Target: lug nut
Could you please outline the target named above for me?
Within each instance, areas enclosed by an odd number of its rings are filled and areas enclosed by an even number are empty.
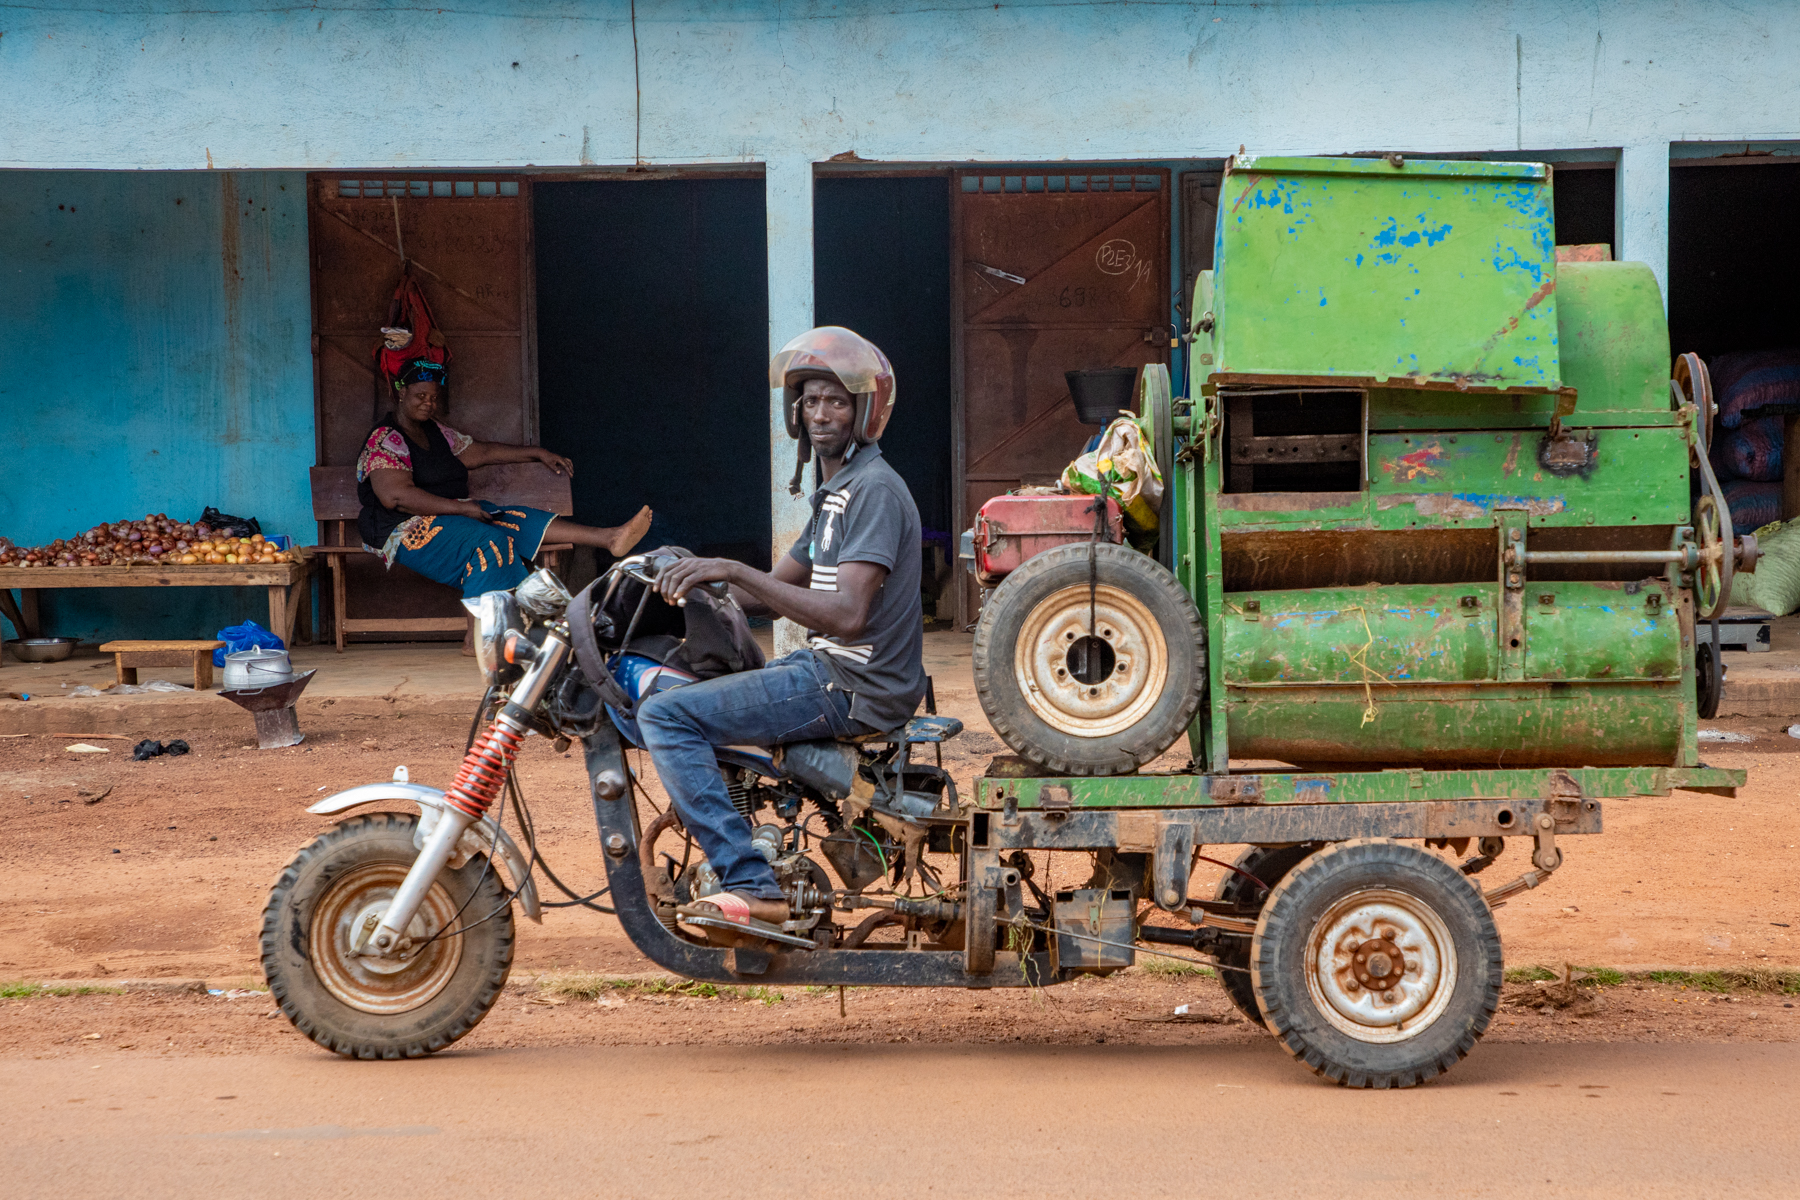
[[[607,854],[614,857],[622,857],[627,851],[627,842],[623,835],[617,832],[611,832],[605,838],[603,844]]]

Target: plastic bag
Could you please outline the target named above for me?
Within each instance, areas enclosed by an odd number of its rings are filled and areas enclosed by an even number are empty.
[[[1123,415],[1107,426],[1094,450],[1082,454],[1065,469],[1060,482],[1069,493],[1110,494],[1118,500],[1127,527],[1137,535],[1133,542],[1157,532],[1164,484],[1153,453],[1145,443],[1143,430],[1133,417]]]
[[[192,687],[165,680],[151,680],[143,684],[121,684],[109,685],[104,688],[96,688],[90,685],[80,685],[71,689],[65,694],[70,697],[112,697],[116,696],[174,692],[192,692]]]
[[[214,666],[223,668],[226,655],[246,650],[262,648],[280,650],[286,649],[284,641],[252,620],[248,620],[241,624],[217,631],[216,638],[225,642],[226,646],[213,652]]]
[[[1738,572],[1734,574],[1730,603],[1762,609],[1777,616],[1784,616],[1800,607],[1800,522],[1777,522],[1756,529],[1755,534],[1762,556],[1753,573]]]
[[[229,537],[248,538],[262,532],[259,522],[256,518],[244,518],[222,513],[217,509],[208,505],[195,523],[209,526],[213,534]]]

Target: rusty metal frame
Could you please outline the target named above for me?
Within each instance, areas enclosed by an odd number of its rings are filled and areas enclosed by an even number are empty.
[[[962,950],[900,949],[732,950],[689,942],[657,921],[636,850],[640,837],[635,793],[618,734],[609,724],[584,740],[584,756],[611,893],[621,925],[636,947],[660,966],[690,978],[715,982],[880,986],[1029,987],[1065,981],[1075,973],[1059,971],[1050,952],[1013,953],[995,947],[997,925],[1024,916],[1021,873],[1003,856],[1030,849],[1109,850],[1189,861],[1195,848],[1210,844],[1275,844],[1370,837],[1406,839],[1530,836],[1541,846],[1558,835],[1599,834],[1603,827],[1602,805],[1584,793],[1588,772],[1494,772],[1538,785],[1536,794],[1510,798],[1376,802],[1255,804],[1259,776],[1237,777],[1231,802],[1200,808],[1083,809],[1078,806],[1083,783],[1136,783],[1158,787],[1178,779],[1209,786],[1220,781],[1203,776],[1162,776],[1117,780],[982,780],[986,806],[965,811],[968,945]],[[1709,782],[1714,772],[1645,771],[1646,782],[1670,784]],[[1044,807],[1022,807],[989,791],[994,785],[1031,785],[1030,800]],[[1151,897],[1171,912],[1192,907],[1185,893]],[[1426,772],[1397,772],[1403,782],[1423,792]],[[1177,868],[1156,874],[1166,883],[1186,876]]]

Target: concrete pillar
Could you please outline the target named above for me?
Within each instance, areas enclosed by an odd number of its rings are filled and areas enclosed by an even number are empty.
[[[770,354],[814,324],[813,167],[811,160],[796,158],[768,162],[766,169],[766,204],[770,340]],[[777,563],[805,529],[811,510],[804,497],[792,497],[788,490],[794,463],[795,443],[787,436],[780,389],[770,392],[770,463],[772,563]],[[784,618],[775,625],[775,654],[783,655],[804,645],[804,630]]]
[[[1617,178],[1615,260],[1642,262],[1652,269],[1662,293],[1665,312],[1668,306],[1667,281],[1670,175],[1670,158],[1668,142],[1656,142],[1623,147],[1621,152]]]

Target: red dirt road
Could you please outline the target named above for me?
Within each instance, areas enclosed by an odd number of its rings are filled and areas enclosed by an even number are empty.
[[[458,1053],[418,1062],[355,1063],[302,1054],[148,1060],[88,1055],[45,1062],[0,1060],[7,1118],[0,1140],[11,1195],[467,1196],[483,1189],[548,1196],[695,1197],[1143,1196],[1246,1195],[1514,1196],[1527,1193],[1607,1197],[1791,1195],[1800,1167],[1800,1048],[1789,1046],[1488,1045],[1443,1082],[1401,1093],[1350,1092],[1317,1084],[1266,1040],[1232,1047],[633,1047]],[[728,1096],[740,1114],[698,1115],[700,1102]]]
[[[1346,1093],[1320,1084],[1246,1023],[1179,1025],[1140,1020],[1187,1002],[1209,1017],[1226,1013],[1215,981],[1133,972],[1044,994],[851,992],[845,1021],[833,995],[797,992],[776,1003],[631,994],[545,1005],[529,980],[554,968],[636,973],[647,967],[606,916],[562,911],[522,930],[515,981],[489,1020],[454,1051],[417,1064],[340,1063],[267,1016],[268,997],[94,996],[0,1000],[0,1155],[14,1194],[464,1195],[478,1186],[604,1196],[785,1195],[1186,1195],[1232,1187],[1270,1195],[1374,1189],[1384,1196],[1516,1194],[1527,1189],[1593,1195],[1792,1194],[1800,1165],[1800,1054],[1789,997],[1717,998],[1658,987],[1608,989],[1588,1016],[1508,1005],[1472,1058],[1437,1083],[1403,1094]],[[256,927],[270,877],[325,822],[302,811],[314,797],[410,767],[414,779],[443,782],[454,768],[466,726],[449,718],[316,718],[304,747],[262,753],[225,734],[194,734],[191,756],[133,764],[125,741],[105,755],[68,754],[69,737],[0,740],[6,836],[0,848],[0,979],[206,977],[215,988],[256,982]],[[1739,800],[1697,795],[1607,803],[1605,836],[1565,840],[1566,868],[1497,914],[1510,964],[1800,966],[1796,742],[1770,720],[1730,722],[1756,742],[1707,750],[1714,764],[1752,769]],[[521,767],[549,861],[573,884],[601,872],[579,765],[533,739]],[[965,782],[1000,746],[975,727],[948,761]],[[716,1094],[744,1102],[744,1122],[686,1116]],[[1524,867],[1518,846],[1491,871],[1500,880]],[[1049,864],[1059,881],[1086,868],[1070,854]]]

